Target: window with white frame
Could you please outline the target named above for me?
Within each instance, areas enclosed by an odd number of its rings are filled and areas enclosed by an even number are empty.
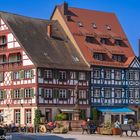
[[[16,72],[14,72],[13,75],[13,79],[16,80],[20,79],[20,72],[18,71]]]
[[[14,113],[15,119],[15,121],[13,122],[20,124],[20,110],[15,110],[15,115]]]
[[[0,99],[4,99],[4,90],[0,90]]]
[[[79,90],[79,99],[87,99],[87,94],[86,90]]]
[[[139,71],[135,71],[134,74],[134,80],[139,80]]]
[[[115,90],[114,97],[117,98],[121,98],[122,94],[122,89],[120,89],[116,88]]]
[[[59,80],[66,80],[66,71],[59,71]]]
[[[76,79],[76,72],[70,72],[70,79],[72,80]]]
[[[100,98],[100,88],[95,88],[94,91],[94,97],[98,98],[99,96]]]
[[[31,114],[31,109],[26,109],[25,112],[25,123],[27,124],[31,124],[32,115]]]
[[[28,89],[24,89],[24,97],[27,98],[31,98],[31,90],[33,89],[30,88],[26,88]]]
[[[45,97],[48,98],[52,98],[53,96],[52,89],[45,89]]]
[[[115,70],[114,76],[115,78],[115,80],[121,80],[121,71],[119,70]]]
[[[20,98],[20,89],[15,89],[14,92],[14,98]]]
[[[31,76],[31,71],[29,70],[25,70],[24,73],[24,77],[26,78],[30,78]]]
[[[139,89],[137,87],[134,92],[135,92],[135,98],[138,99],[139,99]]]
[[[94,74],[94,78],[100,78],[100,69],[94,69],[94,73],[92,74]]]
[[[111,77],[111,71],[109,69],[105,69],[104,72],[104,78],[106,79],[110,79]]]
[[[0,45],[3,45],[7,43],[6,36],[0,36]]]
[[[67,98],[67,94],[66,89],[60,89],[59,92],[59,98],[62,99],[66,99]]]
[[[86,80],[86,73],[84,72],[79,72],[79,80]]]
[[[104,59],[104,54],[102,53],[94,53],[93,56],[94,59],[103,61]]]
[[[135,94],[133,89],[129,89],[129,98],[134,98],[135,97],[134,93]]]
[[[52,79],[52,70],[44,70],[44,78],[47,79]]]
[[[111,96],[111,89],[109,88],[104,88],[104,94],[105,98],[110,98]]]

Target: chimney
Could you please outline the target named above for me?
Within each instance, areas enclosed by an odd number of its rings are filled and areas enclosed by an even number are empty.
[[[47,27],[47,34],[50,38],[52,34],[52,25],[48,24]]]
[[[67,15],[68,9],[68,3],[64,2],[64,4],[62,6],[62,11],[64,15]]]
[[[140,57],[140,38],[138,41],[138,50],[139,48],[138,53],[138,57]]]

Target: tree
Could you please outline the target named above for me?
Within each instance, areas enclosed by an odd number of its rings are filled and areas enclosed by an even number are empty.
[[[37,129],[39,128],[40,121],[41,115],[41,111],[38,109],[36,109],[35,112],[34,124]]]
[[[96,108],[92,108],[91,111],[91,118],[92,118],[94,123],[97,124],[98,118],[98,113]]]

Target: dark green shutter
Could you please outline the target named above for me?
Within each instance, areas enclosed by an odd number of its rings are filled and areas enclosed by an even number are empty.
[[[39,69],[40,71],[40,77],[43,78],[44,76],[44,70],[43,69]]]
[[[3,90],[3,99],[7,99],[7,97],[6,90]]]
[[[58,79],[58,72],[59,71],[55,70],[53,72],[53,77],[54,79]]]
[[[34,70],[30,70],[30,76],[32,77],[29,77],[33,79],[34,77]]]
[[[90,72],[86,72],[86,80],[90,80]]]
[[[10,90],[11,99],[15,98],[14,97],[14,91],[12,90]]]
[[[45,96],[44,92],[44,88],[41,88],[41,97],[44,98]]]
[[[71,97],[71,90],[67,90],[67,98],[70,99]]]
[[[71,72],[67,71],[67,73],[66,77],[67,75],[66,79],[69,80],[70,78],[70,73]]]
[[[0,82],[3,82],[4,78],[4,73],[2,72],[0,72]]]
[[[25,97],[24,94],[24,89],[20,89],[20,98],[24,98]]]
[[[20,73],[20,79],[24,79],[24,70],[21,70]]]
[[[79,72],[76,72],[76,80],[79,80]]]
[[[35,94],[34,93],[34,89],[32,88],[30,89],[31,93],[31,97],[34,98]]]
[[[59,97],[59,90],[57,89],[53,89],[53,98],[55,98],[55,99]]]

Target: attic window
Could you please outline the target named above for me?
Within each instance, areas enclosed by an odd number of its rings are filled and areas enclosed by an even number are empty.
[[[102,53],[94,53],[93,56],[94,59],[103,61],[104,59],[104,54]]]
[[[97,29],[96,23],[92,23],[92,27],[95,29]]]
[[[111,30],[111,27],[108,25],[106,25],[107,30]]]
[[[101,38],[100,41],[102,44],[107,44],[108,43],[108,39],[106,38]]]
[[[114,43],[116,47],[117,46],[121,46],[122,42],[122,40],[116,39]]]
[[[83,27],[83,25],[79,20],[77,23],[79,27]]]
[[[79,62],[80,61],[78,57],[76,56],[72,56],[72,57],[75,62]]]
[[[95,42],[95,38],[91,36],[86,36],[86,42],[90,43],[94,43]]]
[[[119,62],[123,62],[124,60],[124,55],[122,55],[114,54],[113,56],[112,54],[112,59]]]

